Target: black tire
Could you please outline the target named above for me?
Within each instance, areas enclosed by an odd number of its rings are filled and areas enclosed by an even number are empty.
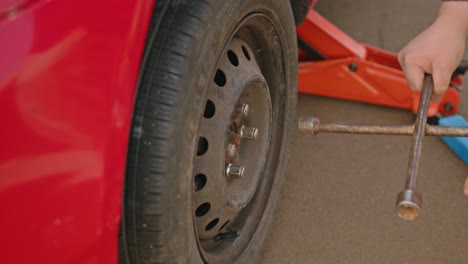
[[[295,21],[296,26],[297,26],[303,23],[308,12],[311,1],[309,0],[290,0],[290,2],[292,9]]]
[[[157,32],[154,42],[148,41],[147,61],[143,66],[136,101],[130,141],[124,190],[124,202],[120,248],[120,263],[256,263],[272,222],[286,168],[290,142],[294,133],[297,84],[297,58],[296,39],[293,15],[288,0],[238,0],[234,1],[208,0],[191,0],[187,1],[174,1],[167,7],[158,27],[153,27]],[[249,226],[256,227],[237,238],[244,243],[233,251],[228,248],[229,256],[224,258],[216,257],[202,247],[195,228],[194,197],[194,162],[197,152],[199,130],[207,102],[208,88],[212,85],[219,62],[226,53],[226,46],[235,37],[251,46],[250,53],[256,61],[266,83],[271,102],[271,129],[268,135],[269,145],[266,151],[264,165],[258,187],[262,191],[256,191],[245,209],[238,214],[244,219],[250,219]],[[258,208],[251,217],[247,208]],[[157,1],[159,5],[165,1]]]

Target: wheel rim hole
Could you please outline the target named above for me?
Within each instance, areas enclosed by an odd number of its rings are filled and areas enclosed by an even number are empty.
[[[207,182],[207,179],[206,175],[202,174],[197,174],[194,179],[194,190],[197,192],[202,190],[205,186]]]
[[[223,87],[226,83],[226,76],[224,72],[219,69],[217,69],[215,76],[214,81],[218,86]]]
[[[232,65],[237,67],[239,65],[239,61],[237,56],[232,50],[228,50],[227,54],[228,56],[228,58]]]
[[[244,54],[244,55],[247,59],[248,60],[250,61],[251,57],[250,59],[250,55],[247,49],[243,46],[242,45],[242,50]]]
[[[195,214],[197,217],[201,217],[207,214],[209,211],[211,207],[210,203],[206,202],[207,203],[204,203],[199,206],[198,207],[195,212]]]
[[[230,221],[231,220],[226,221],[219,229],[219,231],[220,231],[227,226]]]
[[[203,137],[199,137],[198,145],[197,150],[197,155],[199,156],[203,155],[207,152],[208,148],[208,141],[207,139]]]
[[[219,218],[216,218],[214,219],[207,224],[205,228],[205,231],[209,231],[213,229],[218,223],[219,222]]]
[[[210,100],[207,100],[204,113],[204,117],[208,119],[209,118],[213,117],[215,113],[215,107],[214,103]]]

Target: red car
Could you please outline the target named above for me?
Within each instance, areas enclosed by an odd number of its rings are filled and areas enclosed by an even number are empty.
[[[0,104],[2,119],[0,149],[1,263],[255,263],[271,226],[287,161],[289,145],[293,133],[297,86],[297,54],[295,24],[305,17],[310,0],[248,0],[225,1],[217,0],[99,1],[33,0],[2,0],[0,4]]]

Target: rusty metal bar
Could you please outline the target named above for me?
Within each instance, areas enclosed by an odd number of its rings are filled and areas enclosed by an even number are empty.
[[[397,195],[395,211],[399,217],[405,220],[415,220],[420,214],[422,210],[422,196],[417,191],[418,175],[421,155],[427,120],[428,111],[433,88],[433,81],[432,76],[426,74],[423,82],[423,86],[420,98],[416,119],[414,125],[415,130],[414,132],[408,165],[407,174],[405,185],[405,189]]]
[[[299,120],[299,129],[301,133],[308,135],[322,133],[336,133],[359,134],[391,135],[413,135],[414,131],[414,125],[385,126],[377,125],[357,125],[334,123],[323,123],[318,119],[314,117],[301,117]],[[468,136],[468,127],[454,126],[438,126],[426,125],[425,134],[427,136],[452,136],[459,137]]]
[[[422,210],[422,197],[417,191],[417,183],[420,160],[424,136],[468,136],[468,127],[455,127],[435,126],[427,125],[427,117],[433,86],[433,81],[432,76],[426,74],[424,78],[423,87],[420,99],[415,123],[413,125],[397,126],[361,125],[352,125],[335,123],[327,124],[322,124],[319,119],[312,117],[304,118],[300,118],[299,123],[299,129],[304,134],[317,134],[321,132],[334,133],[368,134],[391,135],[413,135],[413,139],[410,154],[404,190],[398,194],[396,202],[396,212],[399,217],[406,220],[413,220],[417,218]]]

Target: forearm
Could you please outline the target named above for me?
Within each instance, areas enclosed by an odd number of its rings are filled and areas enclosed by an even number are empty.
[[[450,26],[451,29],[462,34],[466,37],[468,37],[468,1],[443,1],[440,8],[438,16],[435,23],[443,23]]]

